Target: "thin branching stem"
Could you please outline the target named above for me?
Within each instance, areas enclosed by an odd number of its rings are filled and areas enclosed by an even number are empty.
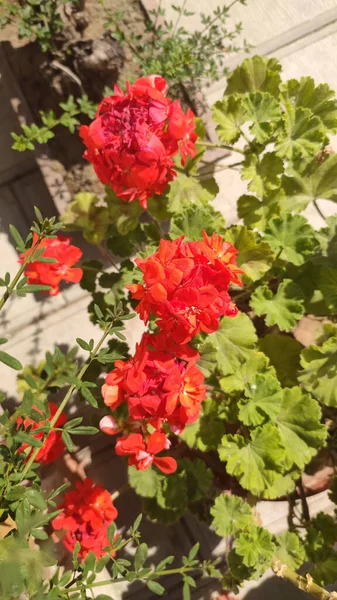
[[[40,235],[35,243],[32,247],[30,252],[28,253],[21,266],[14,278],[8,287],[0,300],[0,311],[11,295],[11,294],[15,292],[15,289],[23,274],[28,263],[32,261],[40,243],[43,238],[44,237]]]
[[[90,354],[87,360],[82,367],[77,376],[77,379],[81,381],[85,373],[93,361],[96,357],[102,345],[109,334],[115,320],[106,325],[104,332],[102,336],[95,347]],[[70,386],[68,391],[50,422],[50,428],[53,429],[62,412],[66,406],[76,388],[75,384]],[[39,451],[40,451],[40,447],[35,448],[27,462],[23,471],[23,475],[27,474]]]

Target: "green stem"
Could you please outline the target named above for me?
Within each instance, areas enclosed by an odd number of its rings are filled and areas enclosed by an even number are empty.
[[[198,570],[202,570],[201,567],[181,567],[183,568],[172,569],[154,572],[147,579],[141,580],[145,582],[149,580],[153,580],[167,575],[181,574],[182,575],[185,573]],[[98,582],[95,582],[91,584],[84,583],[82,587],[76,587],[71,589],[71,592],[78,591],[85,589],[89,589],[102,586],[108,585],[114,583],[118,583],[128,581],[128,578],[123,577],[116,579],[111,579]],[[65,587],[64,590],[59,591],[65,591]]]
[[[16,286],[24,272],[26,267],[29,262],[32,262],[35,253],[43,237],[44,236],[39,236],[35,245],[31,249],[31,250],[27,255],[24,261],[13,280],[7,288],[6,292],[3,295],[0,301],[0,311],[10,296],[15,290]]]
[[[206,26],[199,34],[200,38],[199,36],[199,40],[203,34],[219,19],[221,15],[216,15]],[[228,12],[232,7],[232,6],[236,4],[239,0],[234,0],[226,7],[226,11],[228,14]]]
[[[180,8],[179,14],[175,24],[173,30],[171,34],[172,38],[174,36],[176,32],[182,15],[186,5],[187,0],[184,0],[182,5]]]
[[[196,145],[209,147],[210,148],[216,148],[225,149],[245,155],[245,151],[241,149],[228,145],[224,144],[207,142],[203,141],[199,141],[201,142],[196,142]]]
[[[117,490],[111,494],[111,498],[113,502],[114,501],[121,495],[126,491],[130,489],[130,484],[128,483],[126,483]]]
[[[113,325],[114,321],[113,321],[107,325],[104,333],[95,347],[91,353],[88,359],[84,364],[78,374],[76,379],[82,380],[82,378],[85,373],[94,359],[95,359],[97,354],[109,333]],[[76,388],[76,385],[72,384],[67,393],[58,408],[54,416],[50,421],[50,425],[51,431],[61,414],[68,402]],[[40,447],[34,450],[26,464],[22,475],[26,475],[35,459],[40,449]]]
[[[317,203],[317,200],[313,200],[313,203],[316,210],[320,216],[325,222],[326,220],[326,218],[319,207]]]
[[[286,579],[292,583],[298,588],[303,591],[310,594],[316,598],[320,600],[336,600],[336,592],[329,592],[314,582],[309,573],[304,577],[300,576],[295,572],[291,570],[288,566],[280,561],[275,561],[272,566],[274,573],[279,577]]]

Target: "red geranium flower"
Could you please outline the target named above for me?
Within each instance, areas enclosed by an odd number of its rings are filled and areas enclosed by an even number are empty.
[[[61,456],[65,447],[62,437],[61,431],[51,431],[40,449],[35,459],[36,462],[40,462],[42,464],[48,464],[54,461]],[[41,440],[45,434],[41,432],[34,434],[34,430],[44,425],[47,421],[51,421],[58,409],[58,407],[54,402],[49,402],[50,415],[47,420],[43,417],[40,421],[36,421],[28,417],[23,420],[21,417],[16,421],[18,426],[22,425],[26,431],[29,426],[31,435],[37,440]],[[65,414],[62,412],[54,425],[57,427],[62,427],[65,423],[67,419]],[[28,448],[29,444],[23,442],[17,452],[21,452]],[[42,415],[42,412],[35,406],[33,406],[34,410]]]
[[[195,157],[196,151],[195,144],[196,138],[194,116],[190,109],[184,115],[179,100],[174,102],[166,97],[167,89],[166,81],[158,74],[138,79],[132,86],[128,82],[126,95],[115,85],[115,96],[105,97],[99,107],[94,121],[88,126],[81,126],[80,134],[87,148],[83,156],[92,163],[101,182],[110,186],[120,198],[128,202],[139,200],[142,207],[147,208],[147,199],[154,194],[162,194],[169,182],[176,178],[172,157],[179,152],[179,143],[183,165],[188,154]]]
[[[39,260],[28,263],[25,269],[25,276],[28,276],[28,284],[49,285],[53,288],[46,293],[54,297],[60,293],[59,285],[62,280],[69,282],[77,283],[81,280],[83,273],[82,269],[78,267],[72,268],[80,259],[82,255],[82,251],[77,247],[70,244],[70,238],[59,235],[55,238],[45,238],[39,244],[38,248],[45,248],[40,258],[52,258],[57,261],[53,263],[46,263]],[[33,251],[29,250],[24,253],[21,253],[19,262],[22,264],[27,256]],[[38,236],[35,232],[33,235],[33,247],[37,242]]]
[[[182,237],[173,241],[161,240],[158,252],[144,259],[136,259],[136,263],[143,273],[144,284],[135,284],[126,286],[139,303],[136,309],[142,319],[147,322],[151,313],[159,317],[157,324],[167,338],[171,337],[177,344],[186,344],[200,332],[211,333],[219,328],[219,318],[223,316],[236,316],[237,310],[228,293],[229,284],[243,285],[238,276],[242,272],[237,266],[235,260],[237,250],[229,243],[223,241],[221,237],[214,234],[210,239],[204,231],[204,241],[184,242]]]
[[[116,443],[116,454],[123,456],[128,456],[128,465],[135,466],[137,470],[144,470],[148,468],[153,464],[157,466],[161,471],[167,474],[173,473],[177,468],[177,463],[175,459],[171,457],[157,457],[156,454],[170,447],[170,443],[165,433],[155,432],[148,436],[147,443],[141,434],[137,433],[132,433],[128,435],[121,436]]]
[[[195,421],[200,413],[200,405],[206,395],[206,388],[204,384],[204,376],[195,364],[199,355],[191,349],[187,353],[186,346],[182,346],[181,358],[175,354],[176,345],[171,345],[172,351],[164,350],[165,339],[161,334],[157,335],[144,334],[133,358],[126,362],[116,361],[114,370],[107,375],[106,382],[102,387],[102,393],[105,403],[113,409],[123,401],[127,402],[129,413],[131,420],[136,421],[159,419],[161,423],[167,422],[174,432],[182,431],[186,425]]]
[[[62,509],[62,511],[52,522],[53,529],[57,531],[63,531],[61,538],[66,548],[72,552],[78,540],[81,545],[79,556],[84,558],[89,552],[93,552],[99,559],[104,553],[103,548],[109,545],[107,534],[109,524],[117,518],[118,513],[112,501],[110,493],[99,485],[96,485],[91,479],[87,478],[83,482],[79,481],[76,484],[76,489],[66,493],[63,504],[57,508]]]

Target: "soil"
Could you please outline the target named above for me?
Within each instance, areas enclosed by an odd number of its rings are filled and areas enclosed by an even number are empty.
[[[144,11],[139,0],[104,0],[104,9],[99,0],[85,0],[83,12],[64,12],[65,32],[56,43],[59,51],[60,59],[48,53],[42,53],[37,42],[30,43],[17,37],[17,29],[13,24],[0,31],[0,40],[11,68],[19,84],[31,112],[34,122],[41,124],[39,112],[53,110],[56,115],[60,114],[59,102],[65,102],[71,93],[75,98],[85,93],[93,102],[99,102],[106,86],[112,88],[117,81],[122,85],[127,78],[138,73],[138,67],[134,62],[130,51],[109,35],[104,25],[107,20],[106,11],[123,11],[124,31],[136,34],[144,31]],[[48,144],[54,170],[62,174],[72,196],[80,191],[91,191],[99,195],[103,193],[103,185],[98,181],[91,165],[82,158],[84,147],[77,133],[71,133],[60,125],[55,131],[56,135]],[[89,119],[83,115],[82,122],[87,123]],[[66,67],[60,69],[59,63]]]

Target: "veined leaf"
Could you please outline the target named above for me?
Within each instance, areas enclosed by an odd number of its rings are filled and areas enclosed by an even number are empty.
[[[236,142],[240,138],[241,134],[240,128],[246,120],[244,112],[242,108],[242,99],[234,96],[227,97],[225,95],[222,100],[215,103],[212,108],[213,119],[217,124],[216,131],[220,141],[232,144]]]
[[[238,555],[242,557],[242,560],[245,566],[250,567],[268,568],[270,566],[275,550],[275,545],[272,540],[272,535],[267,530],[262,527],[256,526],[251,526],[248,531],[240,533],[236,540],[235,550]]]
[[[337,153],[332,154],[321,164],[314,160],[300,172],[293,170],[290,176],[283,177],[282,182],[282,186],[286,194],[286,198],[282,205],[286,211],[302,212],[311,201],[319,199],[327,199],[337,202],[337,180],[336,176],[337,162]]]
[[[168,206],[168,210],[173,213],[180,212],[191,205],[197,206],[198,205],[207,204],[215,198],[219,191],[218,186],[214,178],[211,178],[200,182],[197,177],[189,177],[181,173],[179,173],[175,180],[169,184],[168,190],[166,195],[169,199]]]
[[[313,157],[320,150],[325,139],[325,129],[320,118],[313,115],[311,111],[300,107],[296,108],[289,103],[285,103],[285,111],[283,119],[284,130],[278,135],[278,139],[275,148],[277,154],[282,158],[286,158],[291,160],[298,157],[305,158]]]
[[[305,348],[301,354],[301,365],[303,369],[299,376],[299,380],[305,389],[310,392],[322,403],[328,406],[337,407],[337,327],[335,327],[335,334],[330,336],[318,345],[312,345]],[[324,327],[324,331],[327,331],[327,327]]]
[[[261,374],[257,373],[253,383],[250,387],[250,389],[246,389],[245,394],[246,398],[239,401],[239,417],[240,421],[249,426],[255,426],[260,425],[269,417],[273,422],[280,412],[281,399],[280,395],[281,387],[277,379],[271,374]]]
[[[213,373],[215,364],[222,375],[227,375],[235,372],[236,368],[250,356],[251,352],[254,348],[257,338],[253,324],[247,315],[240,313],[235,317],[224,317],[221,321],[219,329],[214,333],[209,335],[206,340],[198,350],[201,356],[201,360],[197,363],[206,375]]]
[[[279,73],[282,67],[275,59],[270,59],[259,56],[245,59],[233,72],[228,79],[225,94],[228,95],[236,93],[241,94],[245,94],[248,92],[254,92],[258,91],[267,92],[276,98],[279,96],[281,79]]]
[[[262,241],[258,234],[249,230],[244,226],[237,225],[229,228],[226,234],[226,241],[231,242],[238,251],[237,260],[238,266],[242,268],[247,276],[253,281],[259,280],[272,266],[274,259],[274,252],[266,242]]]
[[[288,458],[301,469],[306,465],[317,452],[318,449],[324,446],[327,433],[326,426],[320,423],[321,415],[321,411],[318,402],[312,398],[311,394],[306,394],[298,387],[282,390],[279,413],[273,421],[277,427]]]
[[[245,194],[239,197],[237,207],[238,217],[242,219],[247,227],[256,228],[260,231],[264,231],[271,218],[279,216],[281,211],[281,202],[284,202],[285,194],[282,189],[271,190],[261,201],[256,196]]]
[[[306,557],[304,546],[302,541],[296,533],[288,531],[280,535],[276,536],[276,549],[274,555],[275,557],[290,568],[295,570],[302,565]]]
[[[292,79],[281,86],[282,97],[285,101],[290,102],[297,107],[308,108],[315,116],[319,117],[329,132],[333,132],[337,127],[337,101],[335,97],[335,92],[326,84],[320,84],[316,86],[312,77],[301,77],[299,81]]]
[[[300,288],[289,279],[283,281],[279,286],[275,295],[266,285],[260,286],[255,290],[251,297],[250,305],[258,316],[265,316],[265,321],[268,327],[277,325],[281,331],[291,331],[296,325],[297,321],[301,318],[304,313],[304,300]]]
[[[245,96],[242,100],[242,107],[246,115],[246,120],[252,122],[250,129],[251,134],[255,137],[257,142],[264,143],[270,139],[278,123],[282,116],[281,108],[278,100],[276,100],[270,93],[258,91]]]
[[[274,152],[267,152],[261,159],[254,154],[248,155],[245,160],[241,172],[241,178],[244,180],[251,180],[247,187],[251,192],[255,192],[261,198],[273,190],[277,189],[280,185],[281,180],[280,177],[284,170],[283,160],[277,156]]]
[[[262,374],[268,372],[274,373],[274,369],[269,366],[269,361],[266,355],[262,352],[252,351],[248,359],[238,366],[233,374],[227,376],[220,379],[220,385],[224,392],[229,393],[251,389],[252,385],[255,385],[255,378],[258,373]]]
[[[286,335],[272,334],[268,334],[259,340],[259,346],[260,348],[270,360],[271,364],[275,368],[277,376],[282,385],[286,387],[290,387],[298,384],[297,377],[300,366],[300,353],[303,348],[302,344],[295,339]]]
[[[209,510],[213,518],[212,524],[217,534],[221,536],[227,536],[232,535],[252,524],[252,512],[250,506],[239,497],[234,495],[230,496],[222,494],[215,499],[214,506]]]
[[[154,469],[150,468],[143,471],[139,471],[134,467],[132,466],[128,468],[128,475],[130,484],[136,491],[139,495],[143,497],[154,498],[157,492],[158,480],[159,477],[157,473]]]
[[[314,229],[308,223],[304,216],[297,215],[286,214],[281,217],[274,218],[270,221],[266,229],[264,238],[275,252],[280,253],[280,258],[285,261],[290,262],[298,266],[304,263],[307,259],[313,255],[314,250],[318,244]]]
[[[326,304],[329,309],[332,313],[337,313],[337,262],[336,264],[336,268],[331,268],[324,266],[321,268],[318,280],[318,288],[322,293]]]
[[[228,473],[236,477],[241,485],[257,496],[271,499],[279,497],[291,491],[295,485],[290,475],[287,474],[284,463],[285,457],[285,450],[282,445],[280,435],[277,428],[272,423],[268,423],[251,431],[251,440],[246,439],[239,435],[225,435],[222,439],[222,444],[219,450],[220,459],[227,462],[226,469]]]
[[[173,215],[170,226],[170,238],[175,239],[184,234],[186,241],[193,240],[198,240],[202,239],[202,231],[204,230],[210,235],[214,232],[221,235],[226,235],[225,221],[221,213],[217,211],[210,205],[203,206],[190,206],[180,213]]]

